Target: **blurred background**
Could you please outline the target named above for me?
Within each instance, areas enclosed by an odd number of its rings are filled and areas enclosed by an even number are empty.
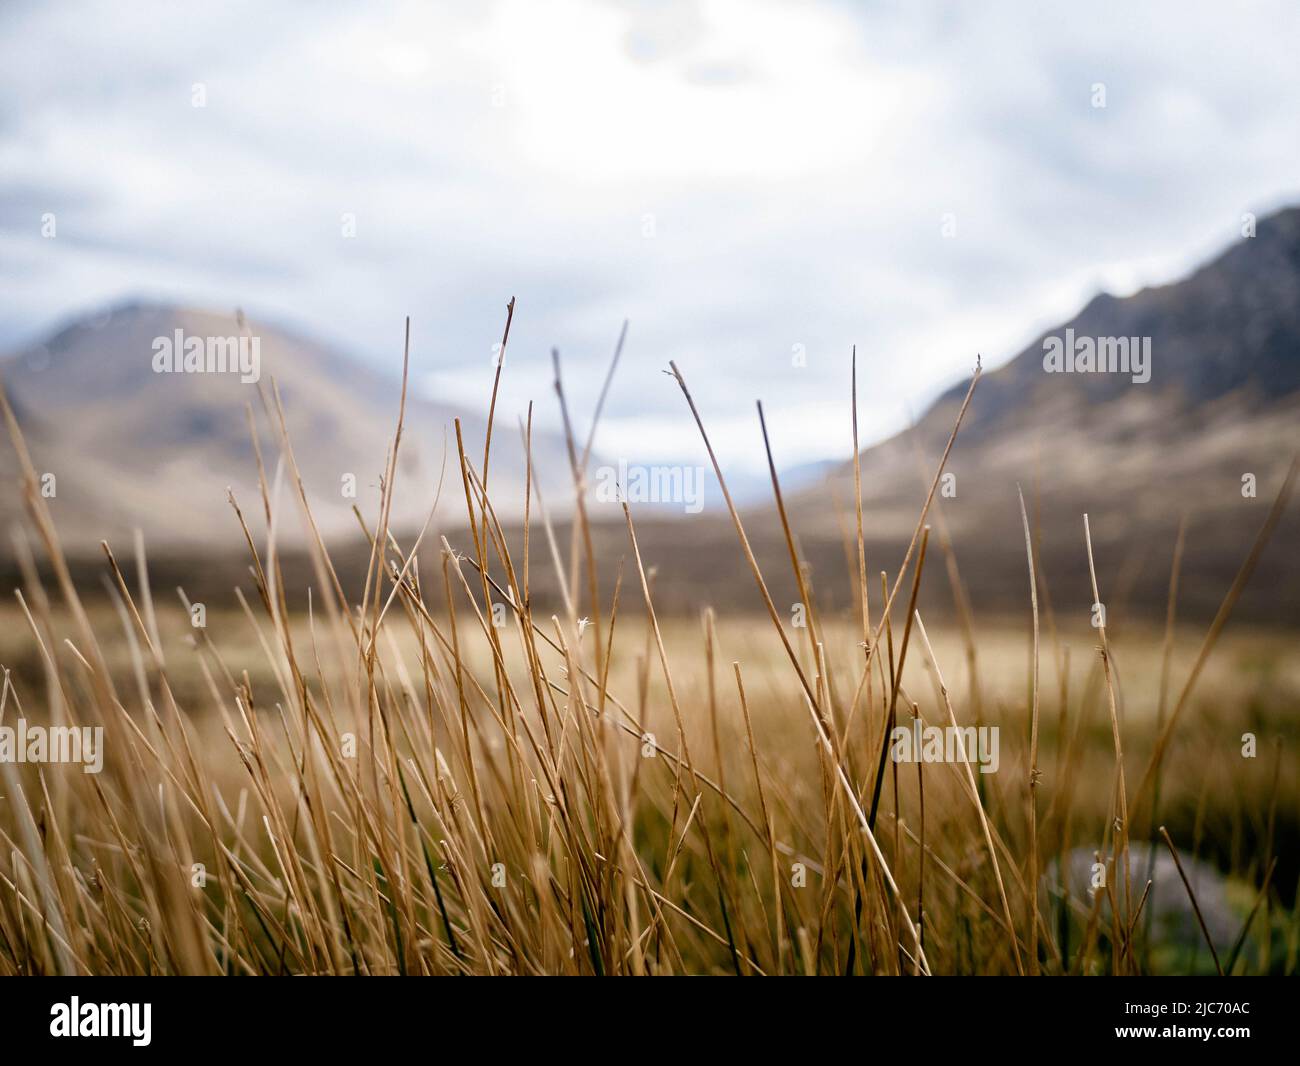
[[[1243,212],[1263,214],[1294,201],[1300,165],[1300,27],[1284,3],[1218,7],[1172,3],[1087,5],[705,2],[398,4],[40,4],[10,0],[0,14],[0,352],[41,342],[68,319],[139,299],[263,318],[395,374],[400,365],[403,315],[413,316],[413,373],[430,398],[476,409],[485,401],[507,298],[518,297],[515,342],[502,400],[510,421],[534,398],[539,426],[559,428],[550,393],[550,347],[561,349],[574,411],[590,412],[622,321],[631,320],[624,364],[609,398],[599,444],[609,454],[694,463],[700,454],[675,387],[658,373],[673,358],[708,402],[711,430],[725,463],[763,473],[751,403],[765,396],[786,464],[839,460],[851,453],[843,403],[850,345],[859,345],[864,444],[888,437],[972,368],[977,351],[994,367],[1104,290],[1120,295],[1174,280],[1239,236]]]
[[[508,298],[517,300],[498,409],[497,509],[509,520],[521,516],[525,463],[518,428],[532,401],[537,479],[563,522],[569,471],[552,384],[552,349],[559,350],[576,435],[585,438],[620,330],[629,323],[587,474],[632,463],[694,477],[708,459],[667,363],[676,360],[695,393],[729,485],[742,506],[765,507],[771,493],[753,402],[764,399],[776,459],[807,557],[838,586],[851,504],[850,352],[857,345],[860,429],[864,458],[867,535],[891,571],[901,556],[977,357],[987,372],[971,406],[938,513],[991,600],[1023,605],[1016,484],[1030,499],[1046,568],[1082,597],[1081,514],[1091,512],[1104,574],[1158,616],[1178,523],[1188,520],[1186,605],[1212,613],[1281,484],[1293,449],[1300,382],[1300,223],[1292,210],[1300,166],[1300,26],[1280,3],[1219,10],[1180,5],[740,4],[721,2],[317,5],[7,4],[0,15],[0,370],[41,472],[57,476],[51,507],[74,549],[143,529],[153,550],[243,547],[225,492],[256,499],[256,463],[243,410],[278,382],[303,471],[327,536],[354,536],[353,502],[372,511],[395,414],[406,316],[410,315],[412,400],[395,525],[411,530],[428,515],[460,417],[469,449],[480,449]],[[691,521],[698,548],[661,587],[669,603],[753,596],[742,571],[734,591],[709,547],[733,548],[718,486],[706,470],[698,500],[638,501],[652,556]],[[260,337],[267,378],[253,386],[222,375],[157,375],[150,366],[156,337],[234,335],[246,328]],[[1042,373],[1042,339],[1065,330],[1152,342],[1152,379]],[[1279,619],[1296,572],[1285,552],[1273,552],[1246,610]],[[621,512],[594,499],[591,510],[622,546]],[[782,557],[781,530],[769,521],[752,534]],[[462,509],[442,504],[436,522],[455,525]]]

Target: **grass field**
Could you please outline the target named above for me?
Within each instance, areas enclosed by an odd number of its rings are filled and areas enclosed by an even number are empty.
[[[363,594],[345,598],[319,542],[311,590],[284,587],[276,563],[276,523],[297,520],[292,441],[267,462],[263,499],[238,501],[251,562],[242,608],[215,607],[193,626],[192,605],[150,587],[132,545],[111,545],[100,586],[79,588],[68,571],[29,463],[24,488],[32,522],[16,554],[27,579],[1,617],[0,658],[6,669],[0,724],[102,728],[102,773],[71,763],[4,761],[0,771],[0,973],[735,974],[1126,974],[1150,972],[1294,973],[1300,941],[1296,894],[1300,788],[1294,756],[1300,674],[1292,635],[1227,626],[1249,559],[1211,626],[1179,625],[1174,594],[1165,628],[1046,611],[1027,550],[1024,615],[972,624],[961,608],[932,621],[913,609],[920,582],[938,581],[949,558],[921,512],[906,560],[858,560],[853,609],[822,617],[811,593],[758,617],[659,617],[635,540],[635,508],[626,511],[627,547],[617,558],[594,558],[580,505],[572,539],[552,546],[535,514],[523,550],[512,552],[491,507],[490,438],[481,457],[464,444],[446,492],[469,517],[455,544],[431,545],[388,524],[401,420],[378,514],[362,515],[372,556]],[[961,742],[937,761],[898,761],[894,727],[997,729],[996,770]],[[530,575],[560,562],[564,605],[553,614],[533,613]],[[738,518],[734,565],[767,590]],[[617,574],[613,597],[601,598],[595,574]],[[575,477],[586,456],[570,437]]]

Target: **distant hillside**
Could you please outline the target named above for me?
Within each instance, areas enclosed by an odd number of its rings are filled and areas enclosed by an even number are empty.
[[[376,513],[380,479],[396,423],[400,390],[401,350],[395,346],[392,374],[382,374],[315,341],[253,319],[247,332],[260,340],[260,382],[247,384],[235,372],[159,373],[154,368],[157,338],[240,336],[236,315],[168,306],[130,304],[82,318],[0,363],[0,372],[39,470],[56,475],[52,510],[66,542],[80,548],[143,526],[150,545],[184,549],[239,544],[239,529],[225,492],[230,485],[247,516],[260,513],[255,452],[244,408],[252,407],[269,479],[274,477],[278,448],[263,400],[277,382],[294,451],[318,524],[327,536],[355,535],[354,501],[369,518]],[[463,520],[464,508],[451,419],[459,415],[467,448],[481,456],[485,418],[409,394],[392,524],[399,528],[420,525],[431,507],[447,447],[447,482],[441,514],[452,523]],[[521,499],[525,462],[513,413],[494,435],[491,480],[505,509]],[[536,462],[546,473],[567,475],[567,459],[560,441],[539,434],[534,441]],[[11,481],[17,467],[7,440],[0,449],[0,475]],[[20,500],[16,491],[0,492],[0,518],[11,520]],[[302,541],[303,525],[295,519],[278,530],[286,545]],[[285,472],[283,513],[295,515],[293,485]],[[356,499],[344,495],[345,475],[355,476]]]
[[[1016,481],[1038,495],[1043,509],[1087,510],[1115,521],[1114,537],[1188,514],[1220,513],[1233,523],[1252,505],[1241,494],[1241,475],[1255,473],[1262,498],[1270,496],[1300,441],[1300,209],[1290,209],[1261,221],[1256,238],[1241,241],[1183,281],[1120,298],[1099,294],[1073,319],[1039,338],[1001,369],[983,376],[964,422],[950,468],[957,476],[957,496],[944,505],[954,530],[983,527],[1009,497],[1014,502]],[[919,497],[918,449],[928,469],[945,444],[967,384],[961,384],[942,396],[912,429],[863,454],[863,479],[876,506]],[[1123,373],[1047,373],[1044,368],[1044,340],[1065,337],[1068,329],[1076,337],[1150,339],[1150,380],[1140,385]],[[848,463],[823,487],[851,493],[852,466]]]
[[[953,602],[941,542],[947,534],[976,614],[1026,610],[1029,596],[1016,485],[1023,488],[1036,538],[1045,609],[1085,619],[1091,602],[1081,516],[1089,513],[1102,597],[1110,606],[1162,617],[1177,527],[1185,516],[1187,532],[1179,600],[1183,617],[1212,615],[1245,557],[1300,444],[1300,208],[1260,220],[1257,237],[1243,239],[1182,281],[1120,298],[1104,294],[980,381],[947,468],[953,476],[932,509],[933,551],[922,596],[928,610]],[[183,554],[167,563],[189,587],[201,578],[226,588],[245,574],[223,490],[231,483],[248,511],[255,510],[254,463],[241,409],[258,394],[232,376],[154,374],[150,364],[152,338],[180,327],[191,333],[234,331],[233,316],[134,306],[64,329],[40,349],[16,355],[2,370],[41,468],[59,472],[56,509],[66,533],[86,544],[140,522],[155,544],[225,544],[236,550],[197,575]],[[340,476],[350,471],[373,503],[396,412],[398,384],[310,342],[253,323],[263,340],[263,384],[277,376],[307,487],[325,530],[349,536],[355,525],[339,492]],[[763,610],[728,519],[709,506],[698,514],[634,503],[640,548],[662,610],[692,611],[707,602],[733,610]],[[895,574],[967,386],[963,382],[940,397],[909,430],[862,453],[864,528],[874,597],[880,570]],[[830,609],[848,609],[855,581],[852,462],[846,460],[826,473],[802,471],[785,483],[787,508],[819,600]],[[453,410],[413,399],[409,407],[395,526],[408,531],[424,520]],[[1300,600],[1300,503],[1291,504],[1238,609],[1238,616],[1294,625]],[[1150,349],[1149,381],[1135,382],[1132,373],[1048,373],[1044,368],[1044,340],[1130,338]],[[796,601],[785,543],[772,506],[744,485],[746,529],[778,605]],[[494,438],[493,497],[505,522],[518,519],[523,463],[512,421]],[[567,497],[568,457],[558,440],[538,437],[535,458],[556,517]],[[594,507],[596,556],[609,560],[629,551],[620,510]],[[534,538],[533,592],[537,602],[558,605],[549,555]],[[335,559],[345,580],[362,569],[366,553],[348,548]],[[444,517],[458,524],[462,511],[453,460]],[[482,418],[461,416],[470,447],[481,448]],[[556,539],[567,559],[568,532],[561,523]],[[861,387],[870,388],[871,365],[859,365]],[[0,475],[12,468],[12,457],[0,448]],[[609,596],[616,564],[600,575]],[[1255,496],[1242,495],[1245,476],[1253,478]],[[0,496],[0,509],[17,503],[13,492]]]
[[[1151,615],[1163,613],[1176,526],[1187,515],[1187,538],[1180,599],[1185,612],[1205,614],[1214,611],[1247,551],[1300,444],[1300,209],[1289,209],[1260,221],[1257,236],[1240,241],[1184,280],[1121,298],[1099,294],[1073,319],[1039,338],[1001,368],[982,375],[949,463],[951,497],[938,497],[930,522],[951,534],[961,574],[978,608],[1020,610],[1029,602],[1017,486],[1024,490],[1051,599],[1076,611],[1090,603],[1081,516],[1089,512],[1103,598],[1125,600]],[[869,572],[896,571],[969,382],[942,395],[910,429],[861,454]],[[659,563],[658,596],[681,607],[696,604],[704,587],[713,599],[762,608],[745,567],[734,563],[731,524],[708,514],[688,519],[691,553],[673,550],[686,533],[667,524],[648,527],[639,536],[649,563]],[[844,538],[854,528],[852,462],[847,460],[817,485],[787,492],[787,504],[820,597],[847,607],[853,583]],[[1291,505],[1240,608],[1244,615],[1295,622],[1300,601],[1299,504]],[[1073,337],[1150,339],[1150,380],[1138,385],[1131,374],[1045,372],[1044,340]],[[746,516],[747,531],[782,597],[793,598],[783,540],[772,507],[755,505]],[[930,598],[952,601],[941,557],[936,557],[927,582]],[[1243,475],[1254,474],[1256,498],[1243,497]],[[870,363],[858,365],[861,385],[870,388]],[[727,588],[717,576],[734,575]]]

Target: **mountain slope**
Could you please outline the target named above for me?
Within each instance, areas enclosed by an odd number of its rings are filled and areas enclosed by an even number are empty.
[[[1120,298],[1099,294],[1072,319],[1039,338],[999,369],[981,375],[929,518],[934,530],[921,603],[941,609],[953,602],[939,541],[950,535],[961,576],[977,611],[1027,610],[1029,588],[1017,487],[1024,489],[1047,604],[1086,620],[1092,601],[1082,522],[1088,513],[1102,600],[1162,618],[1179,522],[1187,520],[1179,600],[1181,614],[1208,616],[1217,608],[1248,552],[1300,444],[1300,209],[1288,209],[1259,222],[1257,237],[1241,240],[1182,281]],[[864,525],[873,602],[878,602],[879,571],[897,572],[970,381],[942,394],[912,428],[861,453]],[[763,610],[747,568],[736,564],[734,529],[709,513],[637,530],[647,565],[660,564],[655,596],[665,608],[692,608],[703,602]],[[856,581],[853,463],[846,460],[816,485],[786,492],[786,505],[820,601],[833,608],[849,608]],[[1294,624],[1300,595],[1300,566],[1291,547],[1300,537],[1300,505],[1289,506],[1238,608],[1238,614]],[[1133,337],[1150,341],[1150,380],[1135,384],[1132,374],[1046,372],[1043,341],[1066,337],[1067,328],[1077,338]],[[745,527],[777,604],[797,600],[781,529],[770,502],[746,508]],[[1243,495],[1244,476],[1253,475],[1255,496]],[[869,387],[871,367],[859,364],[859,378]],[[690,553],[675,549],[688,536]]]
[[[1287,209],[1260,222],[1257,237],[1242,240],[1184,280],[1121,298],[1100,294],[1070,321],[1049,332],[979,382],[947,469],[954,474],[938,504],[962,555],[971,562],[971,579],[992,596],[1012,599],[1028,592],[1016,488],[1021,485],[1040,533],[1044,565],[1069,578],[1072,598],[1090,598],[1083,581],[1083,513],[1088,512],[1099,566],[1105,561],[1113,592],[1121,578],[1138,588],[1165,582],[1176,528],[1183,515],[1188,520],[1187,592],[1206,603],[1221,595],[1258,529],[1300,443],[1300,209]],[[910,531],[965,393],[967,382],[944,394],[910,430],[862,454],[868,522],[874,533]],[[1139,384],[1132,373],[1053,373],[1044,368],[1045,342],[1072,337],[1150,340],[1150,379]],[[824,537],[830,534],[830,498],[853,501],[851,462],[798,502]],[[1299,576],[1282,548],[1268,554],[1263,571],[1295,590]],[[1294,508],[1276,538],[1281,543],[1294,533]],[[1254,475],[1256,496],[1243,495],[1243,477]]]
[[[397,420],[400,382],[313,341],[255,320],[247,323],[248,334],[259,339],[260,380],[246,383],[238,372],[158,373],[153,366],[159,338],[240,336],[235,316],[169,306],[130,304],[80,320],[0,364],[1,374],[39,472],[56,475],[51,509],[66,541],[79,548],[140,525],[151,543],[190,549],[237,544],[241,534],[225,490],[229,485],[249,521],[261,512],[256,459],[245,408],[252,408],[268,478],[274,478],[279,451],[271,420],[274,378],[283,407],[289,435],[317,523],[326,536],[355,534],[354,502],[371,522],[376,514],[380,480]],[[462,517],[463,503],[452,418],[460,417],[467,450],[481,449],[486,424],[481,417],[408,394],[392,526],[420,526],[434,500],[446,446],[446,484],[440,514],[453,524]],[[521,499],[525,463],[517,432],[496,433],[491,478],[503,502]],[[561,442],[540,435],[534,439],[535,460],[552,471],[568,469]],[[302,521],[286,523],[277,533],[288,545],[303,541]],[[17,469],[7,442],[0,452],[0,475],[11,477]],[[9,490],[0,497],[0,517],[12,518],[18,495]],[[293,513],[293,486],[286,468],[281,492],[288,512]],[[355,480],[355,497],[348,496],[349,477]]]

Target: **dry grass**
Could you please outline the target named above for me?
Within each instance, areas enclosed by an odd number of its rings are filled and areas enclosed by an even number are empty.
[[[155,604],[141,549],[123,566],[105,545],[109,606],[75,588],[14,418],[4,409],[23,466],[31,533],[16,543],[26,582],[6,620],[23,625],[24,638],[0,641],[0,655],[28,657],[5,678],[0,720],[103,727],[105,764],[99,775],[72,765],[0,765],[0,973],[734,974],[1133,973],[1218,967],[1235,972],[1293,972],[1298,951],[1293,868],[1282,878],[1273,859],[1296,846],[1297,768],[1266,738],[1293,734],[1294,670],[1252,675],[1243,662],[1284,662],[1285,641],[1220,635],[1234,602],[1190,648],[1172,599],[1166,632],[1079,629],[1039,609],[1034,540],[1026,520],[1026,601],[1035,611],[1019,633],[964,624],[928,630],[914,603],[938,556],[961,587],[950,545],[919,516],[908,554],[891,576],[869,571],[857,526],[854,618],[821,618],[772,464],[774,496],[809,624],[800,628],[772,601],[737,512],[735,566],[749,570],[768,607],[767,619],[659,619],[626,507],[627,551],[618,559],[594,559],[581,489],[590,452],[574,435],[556,369],[578,508],[570,544],[558,544],[531,499],[522,550],[512,551],[490,501],[492,419],[481,458],[460,438],[439,506],[464,508],[464,535],[429,559],[424,531],[403,544],[389,528],[402,417],[386,465],[379,513],[360,516],[372,553],[364,593],[349,603],[318,537],[309,611],[279,577],[275,532],[286,521],[311,519],[287,433],[261,469],[262,499],[238,502],[254,584],[241,612],[213,612],[205,629],[189,628],[184,605]],[[1153,843],[1169,841],[1193,898],[1196,853],[1226,871],[1240,904],[1240,935],[1220,943],[1196,907],[1203,943],[1165,943],[1146,909]],[[888,727],[917,719],[928,724],[997,725],[1003,733],[999,772],[985,775],[967,763],[899,763],[888,758]],[[1097,893],[1070,895],[1060,872],[1079,848],[1093,850],[1107,877]],[[565,607],[552,617],[534,614],[529,577],[540,566],[560,572]],[[619,575],[612,598],[602,603],[597,569]],[[1244,730],[1261,736],[1258,758],[1240,758]],[[261,414],[283,431],[278,395],[271,392]],[[705,424],[676,367],[672,368],[703,434]]]

